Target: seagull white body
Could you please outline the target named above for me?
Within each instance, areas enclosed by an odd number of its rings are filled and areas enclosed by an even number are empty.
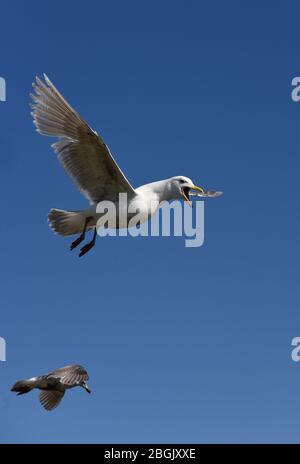
[[[84,240],[86,231],[90,229],[94,230],[93,240],[82,248],[79,256],[83,255],[95,245],[96,237],[96,226],[99,227],[99,221],[103,216],[97,207],[100,202],[109,201],[115,205],[118,217],[110,218],[117,228],[127,228],[132,216],[139,212],[139,222],[143,223],[153,215],[162,202],[182,198],[190,203],[189,196],[189,190],[196,190],[199,196],[207,197],[212,196],[218,196],[219,192],[205,192],[202,188],[195,186],[191,179],[183,176],[176,176],[168,179],[146,184],[134,189],[118,166],[109,149],[100,136],[86,124],[86,123],[61,95],[45,74],[45,83],[37,77],[34,86],[35,94],[30,95],[34,102],[32,115],[38,132],[45,135],[58,137],[58,141],[52,145],[60,162],[80,191],[89,201],[91,206],[85,210],[77,211],[70,211],[55,209],[51,209],[48,217],[51,228],[57,233],[64,236],[76,234],[82,234],[71,245],[72,250]],[[126,212],[122,210],[124,203],[119,201],[120,194],[127,194]]]
[[[81,233],[84,225],[85,219],[89,217],[94,218],[89,222],[88,229],[102,226],[101,220],[113,224],[117,218],[116,228],[128,228],[129,222],[138,211],[139,222],[144,224],[154,214],[163,202],[169,199],[167,192],[168,188],[168,184],[173,180],[169,179],[161,181],[155,182],[143,185],[135,189],[134,195],[126,195],[127,202],[117,200],[113,202],[117,214],[110,215],[108,210],[106,215],[99,211],[99,204],[94,204],[84,210],[73,212],[73,219],[71,213],[69,217],[70,234]],[[104,199],[103,204],[103,209],[105,209],[106,204]],[[53,229],[60,234],[60,231]],[[62,213],[68,213],[64,211]],[[63,235],[69,235],[66,233]]]

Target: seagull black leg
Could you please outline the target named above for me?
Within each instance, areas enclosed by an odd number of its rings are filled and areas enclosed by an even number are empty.
[[[97,232],[97,227],[95,227],[94,230],[93,239],[91,241],[81,248],[80,252],[79,257],[82,257],[84,255],[94,247],[96,242]]]
[[[71,251],[79,245],[85,238],[87,228],[88,224],[93,218],[92,216],[88,216],[85,221],[83,230],[80,236],[74,241],[72,243],[70,247],[70,249]]]

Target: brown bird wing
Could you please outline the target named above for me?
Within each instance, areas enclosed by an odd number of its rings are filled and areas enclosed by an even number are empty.
[[[58,378],[63,385],[71,386],[76,384],[79,383],[87,381],[89,378],[88,374],[84,367],[83,367],[79,365],[70,365],[58,369],[49,374],[49,378],[50,377]]]
[[[64,391],[50,390],[42,390],[40,393],[39,398],[41,403],[44,408],[48,411],[52,410],[58,406],[64,395]]]

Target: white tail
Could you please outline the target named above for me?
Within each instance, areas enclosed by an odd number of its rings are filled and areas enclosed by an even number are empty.
[[[83,229],[85,221],[86,215],[81,211],[68,211],[56,209],[50,209],[48,216],[48,221],[51,228],[54,232],[60,235],[66,236],[81,233]]]

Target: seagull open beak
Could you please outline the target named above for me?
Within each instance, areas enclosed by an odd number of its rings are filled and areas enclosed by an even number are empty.
[[[85,383],[82,385],[85,390],[86,390],[90,395],[91,391],[86,383]]]
[[[194,185],[191,187],[182,187],[181,190],[182,195],[185,201],[187,201],[190,207],[192,207],[192,203],[189,198],[189,191],[190,189],[198,191],[202,193],[202,194],[206,192],[200,187]]]
[[[191,187],[191,189],[201,192],[201,193],[205,193],[204,189],[198,186],[193,185],[195,186]]]

